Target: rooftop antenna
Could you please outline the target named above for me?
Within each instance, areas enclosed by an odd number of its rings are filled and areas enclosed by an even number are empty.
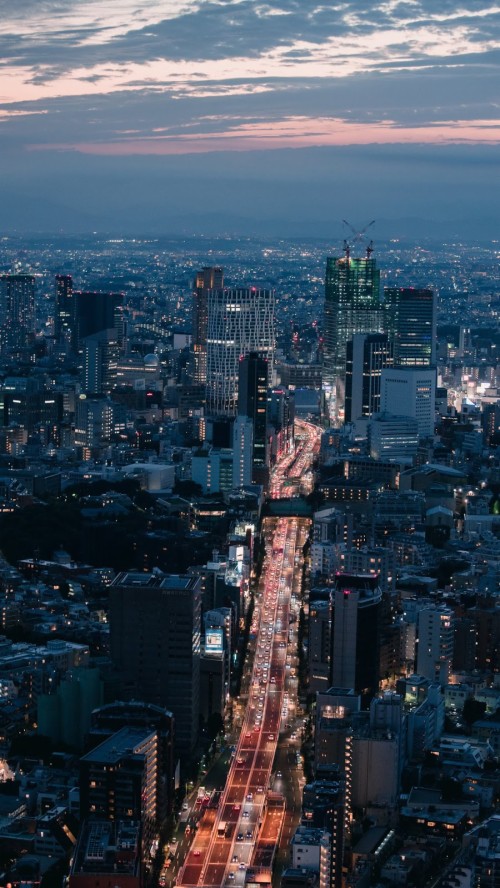
[[[372,220],[359,230],[355,229],[346,219],[342,220],[344,226],[347,226],[351,233],[351,237],[350,240],[344,238],[344,250],[347,260],[349,260],[352,246],[359,243],[363,240],[363,236],[369,227],[375,224],[375,220]],[[373,241],[370,240],[366,248],[366,254],[368,259],[369,259],[373,250]]]

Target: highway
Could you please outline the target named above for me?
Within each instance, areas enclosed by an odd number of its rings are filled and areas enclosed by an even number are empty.
[[[287,723],[295,704],[297,683],[288,650],[293,597],[300,592],[302,565],[302,549],[308,537],[310,525],[309,518],[266,518],[263,525],[266,552],[252,628],[257,637],[247,704],[238,741],[225,786],[217,810],[207,810],[202,818],[177,879],[177,885],[189,888],[221,886],[243,888],[249,868],[270,878],[273,856],[283,828],[285,806],[283,796],[269,789],[280,731]],[[311,465],[320,448],[321,429],[309,423],[296,419],[297,444],[293,453],[286,456],[273,470],[271,481],[271,498],[290,497],[296,492],[308,493],[313,487]]]
[[[261,836],[261,828],[270,822],[268,799],[269,785],[281,726],[288,718],[289,687],[296,683],[287,670],[287,652],[292,588],[300,582],[300,570],[294,578],[297,555],[308,537],[309,523],[307,519],[285,518],[281,519],[266,519],[264,526],[266,549],[260,598],[256,611],[257,641],[248,702],[240,735],[223,794],[217,811],[206,811],[176,883],[188,887],[203,886],[244,885],[247,868],[254,863],[261,866],[264,859],[262,843],[268,836]]]
[[[314,478],[312,472],[312,464],[320,449],[321,437],[322,430],[316,425],[300,419],[295,419],[295,448],[292,453],[288,454],[278,462],[271,473],[270,490],[271,498],[289,498],[302,494],[308,494],[313,490]]]

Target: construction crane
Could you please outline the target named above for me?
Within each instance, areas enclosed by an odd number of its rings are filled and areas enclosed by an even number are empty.
[[[350,259],[351,245],[360,242],[368,228],[375,224],[375,220],[372,220],[360,230],[356,230],[347,220],[342,220],[344,226],[348,227],[352,233],[353,236],[350,243],[347,239],[344,239],[344,251],[347,259]],[[370,258],[371,253],[373,252],[373,241],[370,240],[366,248],[367,258]]]

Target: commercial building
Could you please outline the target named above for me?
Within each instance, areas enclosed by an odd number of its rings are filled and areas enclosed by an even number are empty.
[[[253,351],[268,359],[271,378],[275,346],[274,319],[275,296],[274,291],[255,287],[234,289],[212,289],[208,293],[207,350],[207,411],[213,415],[233,415],[237,412],[238,394],[238,378],[240,358]]]
[[[207,379],[207,337],[208,315],[208,291],[222,289],[224,285],[224,273],[222,267],[204,267],[201,271],[197,272],[193,289],[193,340],[192,344],[194,359],[193,378],[196,383],[206,384]]]
[[[107,885],[112,884],[114,888],[141,888],[142,884],[140,833],[141,829],[139,821],[117,821],[87,820],[81,830],[77,846],[72,861],[68,882],[69,888],[93,888],[97,885]]]
[[[65,345],[69,345],[71,341],[71,333],[74,322],[74,312],[73,281],[71,275],[66,275],[58,274],[55,278],[55,298],[54,321],[54,334],[56,342]]]
[[[352,258],[347,250],[345,257],[329,257],[327,261],[325,283],[324,328],[324,383],[333,393],[335,389],[339,412],[343,410],[346,364],[346,351],[347,343],[355,333],[373,333],[382,331],[382,308],[380,300],[380,275],[374,257]]]
[[[0,276],[0,345],[3,353],[28,346],[34,342],[35,320],[35,276],[28,274],[6,274]]]
[[[267,441],[267,396],[269,381],[269,361],[254,351],[240,359],[238,378],[238,415],[251,420],[253,431],[253,442],[251,452],[252,478],[257,483],[264,483],[267,479],[267,470],[269,459]]]
[[[331,682],[335,687],[353,688],[366,699],[370,699],[378,690],[379,680],[379,656],[381,609],[382,596],[377,577],[369,574],[346,574],[336,574],[334,589],[332,596],[332,625]]]
[[[384,288],[384,327],[388,333],[394,348],[394,364],[400,366],[430,366],[435,364],[436,322],[436,301],[434,292],[427,289],[401,288]]]
[[[453,613],[450,608],[431,605],[420,609],[418,616],[418,638],[417,661],[417,672],[432,681],[439,680],[442,685],[447,684],[449,674],[452,668],[454,631],[453,624]]]
[[[411,464],[418,451],[419,435],[419,429],[417,420],[409,415],[398,415],[388,412],[382,412],[373,415],[369,421],[368,430],[368,437],[370,449],[370,455],[373,459],[388,462],[396,462],[402,465]]]
[[[125,699],[137,699],[169,709],[174,714],[176,748],[181,755],[189,755],[197,739],[199,715],[201,605],[201,582],[198,577],[149,573],[119,573],[110,588],[110,605],[111,655],[120,680],[122,692]]]
[[[364,418],[369,418],[372,414],[380,411],[381,370],[393,366],[392,344],[384,333],[357,333],[347,342],[346,350],[345,422],[352,422]]]
[[[410,416],[417,420],[419,436],[425,437],[433,436],[435,421],[435,398],[436,372],[434,368],[408,367],[383,368],[381,376],[381,411],[400,416]]]

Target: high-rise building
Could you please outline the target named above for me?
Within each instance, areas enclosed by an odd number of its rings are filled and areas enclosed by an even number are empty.
[[[0,276],[0,345],[3,351],[13,350],[26,347],[33,341],[35,328],[35,277],[29,274],[6,274]]]
[[[395,415],[413,417],[418,422],[418,432],[421,437],[429,437],[434,434],[435,416],[435,402],[436,372],[434,368],[416,367],[406,367],[383,368],[381,375],[381,411]]]
[[[195,382],[206,384],[207,378],[207,340],[208,318],[208,291],[222,289],[224,285],[224,273],[222,267],[204,267],[201,271],[197,272],[193,289],[193,346],[194,364],[193,377]]]
[[[255,352],[251,352],[240,360],[239,365],[238,388],[238,414],[242,417],[247,417],[251,420],[253,428],[253,444],[251,457],[252,467],[252,477],[255,482],[264,483],[266,471],[268,464],[267,441],[267,402],[269,367],[268,360]]]
[[[57,343],[63,341],[70,342],[75,320],[74,315],[73,281],[71,275],[66,275],[58,274],[55,278],[55,299],[54,322],[54,335]]]
[[[436,303],[434,291],[426,289],[402,288],[384,288],[384,326],[394,346],[394,364],[402,366],[429,366],[435,364],[436,324]]]
[[[437,679],[443,684],[447,683],[452,664],[454,631],[453,626],[453,613],[450,608],[431,605],[420,610],[418,616],[417,673],[433,681]]]
[[[336,396],[337,405],[335,411],[338,417],[343,413],[346,363],[346,345],[355,333],[367,333],[382,332],[382,306],[380,300],[380,274],[373,257],[354,258],[347,252],[345,257],[328,257],[326,267],[324,320],[324,383]]]
[[[253,287],[238,289],[216,289],[208,291],[207,366],[207,411],[213,415],[233,415],[237,412],[238,392],[238,377],[240,358],[253,351],[268,359],[271,377],[275,345],[274,322],[275,291]]]
[[[138,699],[164,707],[172,711],[175,721],[176,747],[180,755],[189,755],[197,739],[199,718],[201,607],[201,582],[199,577],[156,573],[149,574],[129,572],[118,574],[110,589],[110,605],[111,655],[121,683],[122,695],[127,699]]]
[[[75,310],[74,319],[73,340],[72,344],[75,349],[80,348],[85,338],[109,329],[116,329],[119,340],[122,324],[119,309],[123,299],[123,294],[106,292],[86,292],[74,291],[73,295]]]
[[[80,759],[80,811],[82,819],[93,817],[110,821],[141,821],[143,850],[149,849],[160,822],[158,803],[158,773],[159,743],[158,732],[153,728],[124,727],[90,751]]]
[[[407,415],[399,416],[384,412],[375,414],[370,419],[368,429],[368,437],[370,448],[370,454],[373,459],[388,462],[396,462],[402,464],[411,464],[417,453],[419,440],[418,424],[415,418]]]
[[[380,395],[381,375],[382,369],[393,366],[392,346],[386,334],[374,333],[370,334],[356,333],[346,346],[345,422],[354,422],[361,418],[367,418],[380,411]]]
[[[328,834],[330,841],[330,871],[328,877],[324,882],[332,888],[341,888],[343,881],[342,874],[344,850],[345,800],[345,789],[343,781],[316,780],[304,786],[302,822],[305,825],[323,829]]]
[[[239,488],[251,484],[253,472],[253,465],[252,456],[254,449],[253,445],[254,435],[254,428],[251,418],[244,415],[239,415],[234,419],[233,430],[233,469],[232,488]]]
[[[336,687],[353,688],[366,699],[370,699],[377,692],[379,683],[379,657],[382,596],[377,577],[369,574],[339,574],[335,578],[335,585],[332,597],[332,652],[331,657],[332,673],[331,684]]]

